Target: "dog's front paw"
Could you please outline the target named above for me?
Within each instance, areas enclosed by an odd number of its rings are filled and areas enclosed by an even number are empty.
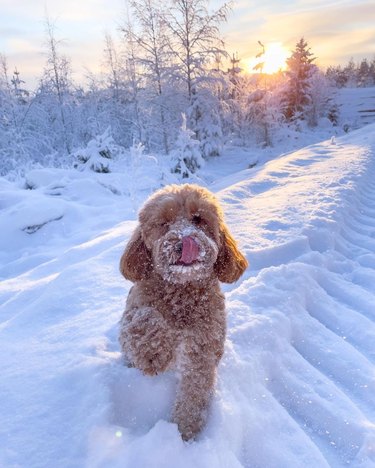
[[[136,308],[125,311],[121,323],[120,342],[124,355],[129,356],[132,363],[135,367],[141,370],[144,374],[152,376],[167,370],[173,359],[176,346],[174,335],[170,331],[168,325],[158,311],[150,307],[139,308],[141,309]]]
[[[172,353],[165,349],[161,352],[151,350],[147,350],[143,355],[139,361],[135,363],[136,367],[142,370],[145,375],[153,376],[159,373],[166,371],[172,359]]]

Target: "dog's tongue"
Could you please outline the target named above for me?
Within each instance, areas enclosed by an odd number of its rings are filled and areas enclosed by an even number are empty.
[[[182,252],[181,256],[179,260],[182,264],[188,265],[192,264],[195,260],[197,260],[199,252],[199,248],[197,243],[192,237],[188,236],[187,236],[183,238],[182,239]]]

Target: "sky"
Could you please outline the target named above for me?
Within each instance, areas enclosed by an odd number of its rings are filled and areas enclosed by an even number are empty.
[[[302,36],[306,39],[313,53],[317,58],[317,64],[324,68],[329,65],[346,64],[352,56],[356,62],[365,57],[372,59],[375,55],[375,9],[374,0],[344,0],[340,1],[320,0],[266,0],[260,1],[236,0],[227,22],[221,29],[229,53],[237,53],[244,67],[259,51],[258,39],[267,46],[279,42],[287,51],[291,51]],[[0,0],[0,54],[6,55],[10,73],[16,66],[29,88],[35,86],[45,63],[44,47],[45,35],[44,20],[46,13],[55,23],[55,37],[62,40],[60,50],[71,59],[75,79],[82,82],[90,72],[98,73],[103,65],[104,35],[109,33],[116,37],[126,12],[126,0],[24,0]],[[212,8],[223,3],[218,0],[213,0],[210,4]]]

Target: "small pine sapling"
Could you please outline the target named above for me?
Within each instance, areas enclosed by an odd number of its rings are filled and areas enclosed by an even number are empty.
[[[109,126],[102,135],[97,136],[90,141],[85,149],[79,150],[72,154],[75,160],[74,165],[75,169],[86,170],[88,169],[98,173],[110,173],[110,162],[117,153],[117,149],[112,137],[110,128]]]
[[[174,163],[172,170],[173,173],[180,174],[182,178],[186,178],[190,177],[200,168],[205,164],[201,154],[199,141],[193,138],[194,132],[187,128],[186,115],[182,114],[183,122],[177,139],[175,148],[172,152],[172,159]]]

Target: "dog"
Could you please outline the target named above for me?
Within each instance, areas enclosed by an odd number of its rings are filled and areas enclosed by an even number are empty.
[[[226,331],[225,299],[218,282],[231,283],[237,281],[249,264],[224,223],[223,213],[216,198],[206,189],[196,185],[169,185],[159,190],[148,199],[139,213],[139,222],[132,235],[120,260],[120,271],[124,277],[134,283],[128,295],[125,311],[120,322],[120,333],[119,340],[125,360],[150,377],[173,368],[180,375],[172,416],[172,422],[176,423],[184,441],[193,439],[205,425],[209,406],[214,390],[217,366],[223,354]]]

